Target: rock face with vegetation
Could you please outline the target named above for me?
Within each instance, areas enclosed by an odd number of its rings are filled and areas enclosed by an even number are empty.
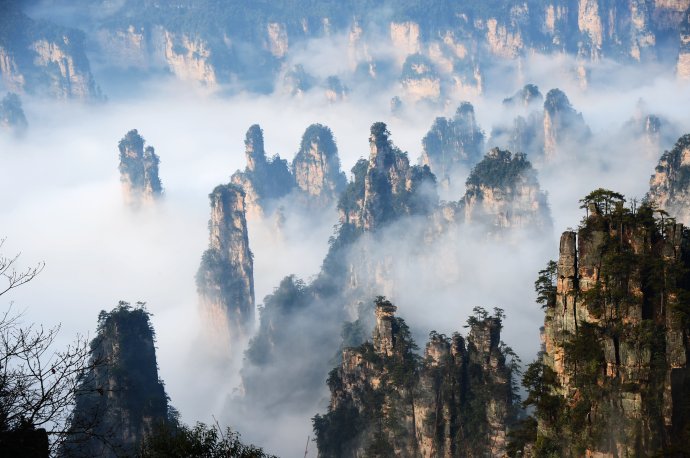
[[[66,7],[80,12],[71,24],[84,29],[87,34],[29,18],[11,1],[0,16],[0,70],[11,91],[43,89],[59,96],[86,96],[97,93],[83,48],[85,37],[94,55],[106,68],[121,72],[133,69],[140,74],[167,71],[180,80],[192,81],[211,89],[230,84],[243,90],[271,93],[289,61],[292,68],[304,63],[300,54],[306,40],[343,37],[347,63],[337,76],[347,82],[400,82],[406,99],[442,102],[455,95],[482,92],[484,83],[483,69],[499,63],[517,74],[520,58],[537,53],[569,55],[577,59],[576,75],[586,84],[589,63],[609,59],[630,65],[676,59],[678,76],[688,75],[687,0],[580,0],[574,3],[563,0],[528,0],[518,4],[506,1],[435,2],[432,7],[420,0],[397,3],[391,12],[382,13],[381,4],[328,1],[316,5],[298,0],[247,6],[244,1],[158,2],[123,1],[102,3],[91,0],[54,0],[47,6]],[[300,78],[291,86],[297,96],[314,84]],[[374,51],[383,47],[392,51],[388,56]],[[315,83],[330,88],[329,81]],[[20,57],[28,49],[33,54]]]
[[[660,116],[653,113],[649,112],[644,101],[640,100],[632,117],[624,125],[621,133],[623,138],[627,139],[631,138],[637,142],[637,146],[641,148],[648,156],[653,157],[658,155],[658,152],[673,146],[679,136],[679,131],[676,125],[666,117]]]
[[[91,344],[91,358],[105,362],[85,374],[77,391],[76,402],[69,426],[71,430],[82,431],[88,428],[90,435],[78,434],[71,436],[60,451],[60,455],[72,457],[107,457],[134,456],[143,439],[157,427],[168,422],[170,417],[168,401],[163,384],[159,378],[155,352],[154,332],[147,312],[141,305],[133,308],[122,301],[113,311],[100,313],[97,334]]]
[[[509,107],[517,107],[530,108],[541,105],[543,102],[544,98],[538,87],[533,84],[527,84],[521,89],[517,91],[514,95],[503,100],[503,105]]]
[[[361,343],[365,335],[361,322],[349,323],[344,330],[343,323],[357,317],[359,304],[370,301],[388,282],[385,272],[387,259],[373,259],[367,248],[375,246],[377,234],[406,216],[424,216],[434,210],[433,176],[426,167],[410,166],[406,155],[392,144],[385,123],[376,123],[371,127],[369,160],[361,159],[353,168],[353,179],[341,195],[338,204],[341,219],[335,234],[329,241],[329,250],[316,277],[309,284],[293,276],[285,277],[271,295],[264,298],[258,331],[249,344],[242,373],[245,397],[250,413],[254,405],[262,405],[271,411],[289,406],[295,411],[316,405],[323,380],[342,341]],[[353,250],[355,245],[362,249]]]
[[[550,262],[536,283],[539,299],[546,311],[543,352],[538,360],[527,368],[523,382],[529,392],[525,404],[535,406],[535,417],[527,420],[520,436],[531,437],[531,445],[514,449],[530,450],[529,456],[682,456],[690,442],[690,372],[688,365],[690,310],[687,300],[690,291],[688,230],[665,216],[656,217],[654,207],[647,204],[625,208],[623,195],[599,188],[582,201],[587,214],[577,231],[565,231],[561,237],[558,263]]]
[[[289,170],[287,162],[276,155],[268,160],[264,147],[263,132],[259,125],[254,124],[248,129],[245,140],[245,153],[247,165],[244,171],[237,171],[231,176],[231,181],[242,188],[246,195],[246,201],[247,213],[249,217],[258,217],[272,212],[276,200],[289,194],[294,189],[294,180]]]
[[[162,187],[159,175],[159,166],[160,160],[152,146],[144,147],[145,140],[135,128],[125,135],[118,145],[120,162],[119,166],[120,176],[125,202],[129,206],[136,209],[144,205],[150,204],[162,196]]]
[[[331,371],[327,380],[332,396],[327,414],[314,416],[313,422],[320,457],[387,456],[504,456],[507,426],[514,420],[512,365],[506,363],[506,356],[513,354],[500,340],[502,312],[490,317],[482,308],[468,322],[470,329],[467,339],[456,333],[451,337],[432,332],[422,358],[415,352],[417,348],[404,321],[395,316],[396,307],[380,296],[376,301],[376,321],[372,340],[357,347],[343,349],[341,365]]]
[[[59,98],[97,99],[101,97],[100,92],[94,81],[84,47],[84,33],[78,30],[62,27],[47,21],[30,19],[21,9],[20,2],[1,2],[0,7],[0,77],[6,88],[12,91],[47,95]]]
[[[300,148],[292,163],[292,169],[296,185],[300,192],[301,200],[309,207],[323,208],[333,206],[341,193],[347,185],[347,179],[341,170],[337,147],[331,130],[322,124],[313,124],[307,128],[302,138]]]
[[[682,16],[679,29],[679,36],[680,44],[676,70],[677,76],[682,79],[690,79],[690,6]]]
[[[504,99],[503,104],[505,110],[515,115],[512,124],[494,126],[491,133],[490,146],[499,146],[515,152],[525,153],[534,158],[542,158],[547,162],[556,159],[566,148],[581,145],[590,138],[590,131],[581,114],[574,109],[564,92],[559,89],[553,89],[549,91],[544,99],[537,86],[529,83],[511,97]],[[542,110],[541,103],[544,100]]]
[[[14,133],[20,135],[27,129],[28,123],[23,110],[20,97],[15,93],[9,92],[0,102],[0,128]]]
[[[552,160],[559,155],[559,151],[563,146],[580,144],[588,139],[590,135],[590,131],[583,119],[582,114],[575,111],[564,92],[558,89],[553,89],[547,93],[544,105],[544,116],[543,120],[544,140],[544,156],[547,161]]]
[[[348,225],[360,231],[372,231],[403,215],[427,214],[432,211],[438,200],[435,188],[435,177],[427,166],[410,166],[407,155],[392,144],[389,131],[384,123],[379,122],[372,125],[369,138],[370,152],[368,161],[360,160],[353,169],[354,180],[347,188],[341,198],[338,206],[342,225]]]
[[[488,226],[492,232],[498,232],[504,229],[521,228],[543,230],[551,227],[551,219],[545,193],[540,189],[536,172],[523,153],[512,154],[511,152],[494,148],[475,166],[466,182],[466,192],[461,204],[465,222],[471,224],[482,224]]]
[[[585,64],[606,58],[630,64],[655,61],[665,54],[680,55],[678,71],[682,75],[685,37],[681,29],[688,0],[622,1],[580,0],[574,3],[562,0],[511,2],[464,2],[440,1],[431,6],[419,0],[395,5],[394,13],[380,20],[364,21],[360,18],[380,17],[380,5],[372,3],[321,2],[317,5],[296,1],[246,6],[245,2],[205,0],[199,4],[175,3],[123,2],[107,8],[96,8],[87,1],[81,1],[86,11],[91,6],[90,28],[95,29],[94,40],[100,53],[107,56],[121,68],[164,68],[181,79],[197,81],[211,87],[230,82],[238,82],[248,89],[270,92],[278,74],[308,39],[345,35],[349,71],[340,76],[351,78],[363,74],[370,79],[402,79],[403,88],[410,98],[438,99],[445,91],[482,90],[482,67],[490,61],[512,61],[534,53],[563,53],[577,58],[582,73],[586,73]],[[372,55],[378,45],[393,50],[391,58]]]
[[[421,54],[417,53],[407,56],[402,66],[400,81],[406,98],[414,102],[425,100],[431,102],[439,102],[442,94],[441,79],[432,62],[429,58]]]
[[[458,168],[467,168],[477,162],[483,151],[485,137],[476,120],[473,106],[468,102],[462,102],[458,108],[453,118],[446,118],[440,117],[436,118],[430,130],[422,140],[423,152],[420,160],[421,164],[429,166],[432,172],[441,180],[447,180],[456,173]]]
[[[665,210],[673,217],[684,224],[690,224],[690,133],[680,137],[673,148],[662,155],[650,180],[650,189],[648,197],[660,207]]]
[[[196,278],[201,310],[207,331],[220,348],[228,348],[232,343],[249,334],[254,322],[255,305],[253,267],[253,256],[250,250],[245,212],[245,192],[234,184],[217,186],[209,196],[211,207],[211,217],[209,223],[209,248],[204,252]]]

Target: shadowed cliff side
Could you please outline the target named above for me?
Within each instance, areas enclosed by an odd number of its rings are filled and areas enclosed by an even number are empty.
[[[523,382],[529,393],[524,405],[535,407],[534,417],[528,417],[513,437],[512,456],[657,456],[685,456],[690,438],[690,371],[688,367],[690,316],[689,236],[687,228],[662,214],[657,218],[655,208],[646,203],[625,208],[623,195],[599,188],[581,201],[587,213],[577,231],[565,231],[561,238],[558,264],[551,262],[535,285],[546,314],[543,334],[544,348],[537,361],[528,366]]]
[[[211,217],[209,223],[209,248],[204,252],[196,278],[197,291],[199,295],[201,312],[205,329],[213,342],[219,348],[229,349],[233,343],[248,336],[253,328],[255,307],[253,268],[253,255],[250,249],[245,211],[245,192],[235,184],[218,185],[209,196],[211,207]]]
[[[99,365],[84,375],[77,394],[75,407],[70,420],[70,429],[76,432],[65,443],[59,454],[67,457],[90,457],[97,456],[108,457],[133,456],[144,438],[157,426],[170,420],[170,413],[167,396],[162,382],[159,378],[154,345],[154,332],[149,319],[149,314],[141,304],[134,308],[122,301],[118,306],[110,312],[100,312],[97,334],[91,344],[91,358],[105,361],[105,365]],[[84,431],[86,424],[90,426],[88,435],[79,432]]]
[[[376,322],[371,340],[355,348],[344,348],[341,365],[330,372],[327,383],[332,393],[328,413],[314,416],[313,422],[320,456],[330,457],[383,456],[501,456],[505,454],[506,429],[515,416],[511,365],[506,364],[506,357],[513,354],[500,340],[502,311],[491,317],[482,309],[475,309],[476,315],[468,319],[469,333],[467,339],[456,333],[449,337],[432,331],[422,358],[415,352],[417,348],[403,319],[394,316],[397,308],[384,298],[376,299]]]

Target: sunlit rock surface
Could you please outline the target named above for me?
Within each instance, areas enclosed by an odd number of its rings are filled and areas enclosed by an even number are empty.
[[[125,135],[118,145],[120,161],[119,168],[123,194],[126,205],[134,209],[151,204],[161,197],[163,192],[159,173],[159,166],[160,160],[152,146],[144,146],[145,141],[135,128]]]
[[[529,229],[541,232],[550,229],[552,224],[545,193],[540,189],[536,172],[523,153],[512,154],[511,152],[494,148],[487,153],[483,160],[474,167],[466,183],[467,190],[462,201],[465,223],[486,225],[490,231],[497,232],[507,229]]]
[[[300,148],[292,163],[292,170],[297,187],[301,192],[302,201],[308,206],[319,208],[334,206],[341,192],[345,189],[347,182],[345,175],[341,170],[337,147],[335,143],[332,131],[327,127],[320,124],[313,124],[307,128],[302,138]]]
[[[690,285],[687,275],[688,259],[688,236],[684,226],[668,218],[656,219],[654,208],[648,205],[625,208],[619,198],[604,191],[592,193],[585,203],[588,214],[577,231],[565,231],[561,238],[553,301],[547,301],[543,335],[545,352],[543,356],[545,393],[553,396],[540,406],[537,447],[552,447],[555,453],[576,456],[648,456],[663,451],[681,451],[687,443],[688,407],[690,387],[687,357],[689,346],[686,338],[688,330],[686,294]]]
[[[2,2],[0,10],[0,77],[6,88],[15,92],[24,92],[61,98],[73,98],[87,100],[99,99],[101,95],[92,75],[84,47],[84,35],[81,31],[67,28],[45,21],[35,21],[22,12],[18,2]]]
[[[245,192],[235,184],[218,185],[209,196],[211,207],[211,217],[209,223],[209,248],[204,252],[196,278],[197,289],[205,334],[209,336],[211,341],[217,348],[229,350],[233,344],[249,336],[253,328],[255,309],[253,266],[253,255],[249,247],[249,241],[245,211]]]
[[[259,125],[254,124],[248,129],[245,139],[245,155],[247,163],[244,171],[236,171],[231,178],[231,182],[244,190],[246,197],[246,206],[247,216],[251,218],[263,216],[272,212],[274,201],[289,194],[294,189],[294,180],[291,174],[286,161],[277,156],[267,158],[264,146],[263,132]]]
[[[466,340],[458,332],[449,337],[432,331],[422,359],[413,352],[416,348],[405,320],[395,316],[397,308],[381,296],[376,302],[373,340],[357,347],[343,349],[341,364],[330,372],[327,382],[331,393],[328,413],[313,418],[319,455],[326,457],[350,457],[388,454],[398,456],[505,456],[507,424],[513,419],[515,413],[512,406],[511,371],[506,365],[506,356],[500,342],[501,320],[499,316],[490,317],[483,311],[468,321],[470,329]]]
[[[663,153],[650,180],[649,198],[670,215],[684,224],[690,224],[690,135],[686,134],[678,139],[673,149]]]

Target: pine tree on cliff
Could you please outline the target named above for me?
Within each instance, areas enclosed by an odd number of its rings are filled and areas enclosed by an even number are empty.
[[[523,383],[529,394],[523,405],[534,407],[534,413],[514,432],[509,450],[512,456],[556,456],[571,457],[587,455],[614,456],[684,456],[690,439],[690,366],[688,362],[690,326],[690,235],[685,227],[647,202],[637,207],[626,208],[624,195],[605,189],[597,189],[581,200],[587,211],[577,231],[565,231],[561,237],[557,276],[551,276],[553,264],[549,265],[536,284],[539,295],[545,305],[544,350],[525,372]]]
[[[512,382],[516,360],[513,352],[500,341],[503,313],[498,309],[493,317],[481,308],[475,308],[475,315],[468,320],[470,331],[466,340],[457,333],[450,337],[432,331],[422,359],[416,352],[416,347],[405,321],[395,315],[397,308],[383,297],[377,297],[375,305],[376,322],[372,340],[357,347],[343,349],[342,364],[330,372],[327,382],[331,392],[331,402],[327,413],[312,418],[320,456],[330,457],[381,456],[501,456],[505,449],[506,429],[514,418],[514,387]]]

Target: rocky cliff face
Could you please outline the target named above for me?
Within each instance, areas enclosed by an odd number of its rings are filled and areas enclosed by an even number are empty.
[[[217,186],[209,196],[211,205],[209,248],[204,252],[196,278],[202,316],[209,335],[220,348],[227,348],[234,342],[249,335],[254,323],[255,303],[253,269],[253,256],[249,248],[247,225],[245,215],[245,193],[234,184]]]
[[[289,194],[294,189],[294,180],[291,174],[286,161],[277,156],[268,159],[264,147],[263,132],[259,125],[252,125],[247,132],[245,140],[245,153],[247,165],[244,171],[236,171],[231,178],[231,182],[241,187],[246,195],[246,208],[248,217],[259,217],[272,212],[276,200]]]
[[[439,102],[441,95],[441,79],[434,67],[433,63],[428,58],[418,53],[408,55],[403,65],[400,79],[403,90],[407,98],[411,101],[416,102],[424,100],[432,102]]]
[[[458,108],[453,118],[436,118],[430,130],[422,140],[423,151],[420,160],[421,164],[429,166],[432,172],[441,180],[447,180],[457,172],[458,167],[468,167],[476,162],[481,156],[483,150],[485,137],[476,120],[473,106],[468,102],[462,102]]]
[[[10,91],[25,92],[62,98],[97,99],[101,98],[100,91],[94,81],[84,49],[84,35],[80,31],[61,27],[46,21],[35,21],[22,12],[18,3],[4,1],[0,7],[0,76],[3,82]]]
[[[394,146],[389,137],[390,133],[384,123],[377,122],[372,125],[369,138],[370,154],[368,162],[361,161],[352,169],[356,179],[349,185],[339,203],[339,207],[341,223],[350,225],[359,230],[372,231],[403,215],[424,214],[431,212],[438,199],[435,188],[435,178],[427,166],[410,166],[407,155]]]
[[[553,89],[547,93],[544,105],[544,116],[543,120],[544,138],[544,156],[547,161],[552,160],[559,155],[560,150],[565,146],[570,145],[579,144],[587,140],[590,136],[590,132],[581,115],[573,108],[565,94],[560,89]]]
[[[680,44],[676,72],[679,78],[684,79],[690,79],[690,7],[683,15],[683,19],[680,24],[679,33]]]
[[[329,373],[328,382],[331,393],[331,400],[327,414],[314,416],[314,425],[320,457],[386,456],[504,456],[506,427],[513,419],[511,371],[506,365],[506,356],[500,345],[501,316],[489,317],[482,309],[468,321],[470,331],[467,340],[456,333],[450,338],[432,331],[422,359],[415,352],[416,346],[404,321],[395,316],[396,307],[380,296],[376,302],[376,321],[372,342],[343,350],[342,364]]]
[[[650,190],[648,195],[649,199],[656,203],[660,208],[665,210],[673,217],[684,224],[690,224],[690,135],[686,134],[678,139],[673,149],[664,153],[661,157],[653,175],[650,180]]]
[[[475,166],[466,182],[466,192],[461,204],[465,222],[471,224],[482,224],[487,226],[490,232],[496,233],[506,229],[522,228],[540,231],[551,227],[551,219],[545,193],[540,189],[536,172],[523,153],[512,154],[511,152],[494,148]]]
[[[185,3],[168,4],[145,2],[128,2],[94,8],[88,29],[94,28],[100,55],[107,56],[110,64],[120,68],[166,68],[180,79],[197,81],[211,88],[228,83],[238,83],[248,89],[271,92],[277,75],[285,72],[285,64],[301,50],[306,39],[347,36],[348,70],[337,76],[352,79],[362,76],[367,80],[401,80],[401,90],[408,99],[442,101],[449,95],[483,91],[483,66],[498,61],[513,61],[536,52],[569,54],[578,60],[578,73],[586,78],[586,63],[606,58],[629,64],[659,60],[668,53],[678,56],[678,75],[686,74],[686,34],[682,29],[689,0],[581,0],[570,2],[563,0],[511,2],[497,1],[488,6],[483,2],[436,2],[432,8],[419,0],[395,6],[393,19],[364,21],[360,18],[380,17],[379,5],[330,2],[313,7],[294,1],[268,5],[255,4],[248,7],[241,2],[219,3],[214,0],[207,0],[204,8]],[[391,50],[390,56],[382,57],[378,51],[382,46]]]
[[[651,456],[658,453],[672,455],[686,449],[688,438],[690,383],[687,356],[690,349],[687,295],[690,285],[687,270],[689,264],[687,228],[671,219],[656,219],[653,207],[645,204],[637,208],[624,208],[621,194],[599,189],[583,199],[588,214],[577,231],[565,231],[561,237],[555,282],[541,289],[545,294],[544,352],[540,362],[530,370],[530,403],[536,405],[538,423],[535,456],[554,454],[561,456]]]
[[[528,84],[516,92],[513,96],[506,98],[502,102],[504,106],[511,107],[533,108],[543,103],[544,98],[536,85],[532,84]]]
[[[587,142],[591,135],[588,127],[585,123],[581,114],[574,109],[563,91],[555,89],[550,90],[544,100],[536,85],[528,84],[514,95],[503,100],[503,105],[505,110],[514,117],[512,124],[493,126],[489,145],[505,148],[517,152],[525,153],[534,158],[543,158],[547,162],[555,159],[568,148]],[[540,105],[543,99],[543,110]]]
[[[678,126],[666,117],[659,116],[649,111],[644,101],[640,100],[637,105],[632,117],[624,124],[620,134],[622,139],[630,139],[635,142],[633,147],[637,148],[646,153],[647,157],[657,157],[660,151],[671,148],[676,142],[680,134]]]
[[[9,92],[0,102],[0,128],[4,130],[12,132],[17,135],[21,135],[28,128],[28,123],[23,110],[20,97],[17,94]]]
[[[247,411],[251,412],[256,404],[273,411],[290,406],[292,412],[317,403],[322,381],[341,342],[340,333],[344,322],[357,316],[360,303],[372,299],[377,291],[386,291],[391,282],[389,273],[390,261],[387,256],[380,258],[372,256],[370,251],[376,248],[380,231],[408,215],[425,215],[434,209],[433,175],[426,168],[410,165],[406,155],[392,145],[385,124],[377,123],[371,127],[370,144],[371,152],[369,160],[361,159],[352,170],[353,178],[341,195],[338,204],[341,220],[336,232],[329,242],[329,251],[316,278],[308,284],[293,276],[286,277],[270,296],[264,298],[258,332],[249,344],[242,373]]]
[[[144,205],[150,204],[162,196],[162,187],[159,175],[159,164],[160,160],[152,146],[144,147],[145,140],[135,128],[126,134],[120,141],[118,145],[120,162],[119,166],[120,176],[125,203],[132,208],[137,209]]]
[[[163,384],[159,378],[155,352],[154,334],[147,311],[140,306],[132,308],[126,303],[122,302],[108,314],[104,311],[100,313],[97,335],[91,343],[91,357],[93,362],[102,361],[83,377],[77,391],[76,402],[70,422],[71,430],[82,431],[88,426],[87,430],[92,431],[94,435],[68,435],[68,440],[60,451],[60,456],[79,457],[101,456],[106,457],[134,456],[143,438],[152,432],[154,427],[169,421],[169,406]]]
[[[320,124],[313,124],[307,128],[302,138],[300,148],[292,163],[292,170],[297,187],[300,192],[302,199],[309,207],[324,208],[333,205],[347,185],[345,174],[341,171],[337,148],[331,130],[327,127]]]

